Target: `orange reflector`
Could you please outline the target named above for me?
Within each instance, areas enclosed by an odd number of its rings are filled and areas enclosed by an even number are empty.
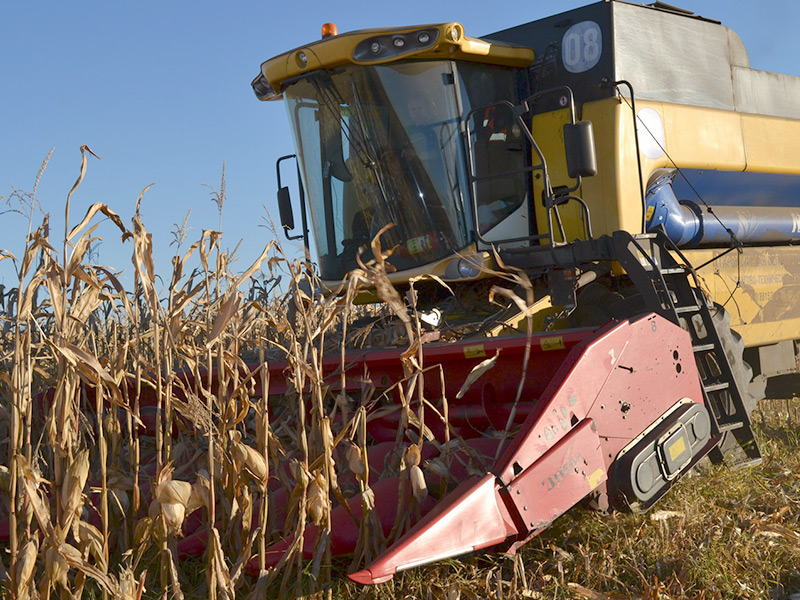
[[[327,23],[323,24],[321,33],[323,38],[331,37],[338,35],[338,31],[337,26],[333,23]]]

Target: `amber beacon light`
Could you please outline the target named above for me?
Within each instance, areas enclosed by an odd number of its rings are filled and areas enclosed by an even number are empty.
[[[326,38],[336,36],[338,35],[338,30],[337,26],[333,23],[324,23],[321,32],[322,38]]]

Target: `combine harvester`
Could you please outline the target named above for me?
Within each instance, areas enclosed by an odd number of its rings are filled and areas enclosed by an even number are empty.
[[[614,0],[601,2],[478,38],[468,37],[459,23],[358,31],[339,35],[331,24],[324,26],[322,39],[265,61],[252,85],[259,100],[284,100],[296,143],[294,157],[298,166],[302,231],[297,236],[288,186],[278,190],[282,226],[316,250],[320,278],[333,291],[369,253],[370,242],[379,232],[382,248],[392,248],[390,281],[402,293],[416,276],[432,275],[448,284],[453,295],[437,282],[417,282],[418,308],[431,331],[447,332],[452,341],[425,344],[421,353],[426,368],[442,366],[444,384],[433,374],[424,381],[426,398],[448,398],[449,433],[497,458],[482,474],[470,475],[372,563],[349,577],[362,584],[384,582],[403,569],[484,549],[515,550],[584,498],[602,509],[649,507],[703,457],[746,467],[762,460],[749,418],[770,377],[797,372],[800,331],[800,121],[800,78],[753,70],[739,36],[718,22],[657,2],[649,7]],[[356,396],[366,371],[380,394],[403,378],[402,349],[373,348],[349,353],[347,391]],[[486,311],[486,295],[502,271],[526,275],[533,287],[532,301],[492,315]],[[397,421],[386,418],[369,422],[376,451],[396,438]],[[461,389],[472,368],[493,356],[497,362],[467,389]],[[510,422],[516,435],[504,442],[480,437],[482,432],[505,430]],[[271,365],[271,394],[282,390],[281,365]],[[355,542],[334,537],[333,552],[351,552]],[[446,433],[429,419],[430,430],[440,441]],[[340,363],[338,356],[328,363],[332,373]]]

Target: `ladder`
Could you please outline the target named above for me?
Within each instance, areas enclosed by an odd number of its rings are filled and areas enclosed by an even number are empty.
[[[695,272],[674,244],[661,231],[635,235],[619,230],[612,235],[615,258],[626,271],[634,286],[640,294],[647,310],[651,310],[679,325],[690,334],[706,403],[712,418],[712,435],[721,436],[721,441],[709,455],[712,462],[718,463],[725,459],[734,466],[743,467],[759,464],[762,459],[751,425],[749,410],[752,406],[748,389],[747,371],[723,315],[722,308],[710,306],[701,289]]]

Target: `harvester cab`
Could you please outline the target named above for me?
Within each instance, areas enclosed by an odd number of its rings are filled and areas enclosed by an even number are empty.
[[[453,329],[447,342],[422,346],[426,366],[448,373],[437,389],[431,380],[417,386],[425,399],[450,398],[447,432],[466,441],[494,428],[514,438],[495,450],[493,466],[464,481],[403,537],[353,579],[368,583],[384,581],[401,569],[484,548],[515,549],[584,497],[601,507],[649,507],[703,457],[750,466],[761,460],[749,418],[769,376],[797,372],[800,305],[792,291],[800,275],[800,109],[790,100],[800,94],[800,78],[752,70],[739,36],[717,22],[658,2],[649,7],[608,0],[479,38],[468,37],[459,23],[358,31],[327,37],[265,61],[252,85],[259,100],[284,100],[295,141],[304,238],[308,249],[313,236],[320,278],[331,287],[345,278],[377,235],[383,248],[392,248],[390,282],[400,287],[424,273],[446,281],[457,294],[507,268],[524,273],[535,289],[526,307],[515,304],[475,328]],[[354,377],[369,373],[377,390],[387,394],[403,376],[399,350],[373,348],[348,355]],[[375,443],[396,439],[397,423],[375,418],[370,433]],[[281,219],[288,236],[294,225],[292,200],[279,182]],[[474,369],[483,373],[477,384],[462,386]],[[339,382],[354,396],[360,382]],[[731,315],[721,306],[732,301],[738,309]]]
[[[320,274],[327,283],[340,280],[357,265],[356,255],[385,225],[393,225],[382,237],[382,246],[397,248],[392,259],[398,283],[425,271],[451,280],[474,279],[486,263],[490,246],[550,243],[550,233],[535,227],[533,176],[543,181],[539,199],[551,210],[579,187],[580,175],[592,175],[597,170],[590,122],[577,123],[572,93],[567,87],[530,93],[529,69],[535,54],[527,47],[487,42],[467,37],[458,22],[434,26],[356,33],[330,37],[267,62],[253,84],[259,99],[284,98],[292,126],[304,193],[309,199],[309,209]],[[536,100],[555,96],[570,112],[562,137],[560,162],[569,157],[570,173],[578,182],[555,193],[550,185],[546,159],[529,128]],[[295,225],[286,188],[280,188],[281,221],[287,231]]]

